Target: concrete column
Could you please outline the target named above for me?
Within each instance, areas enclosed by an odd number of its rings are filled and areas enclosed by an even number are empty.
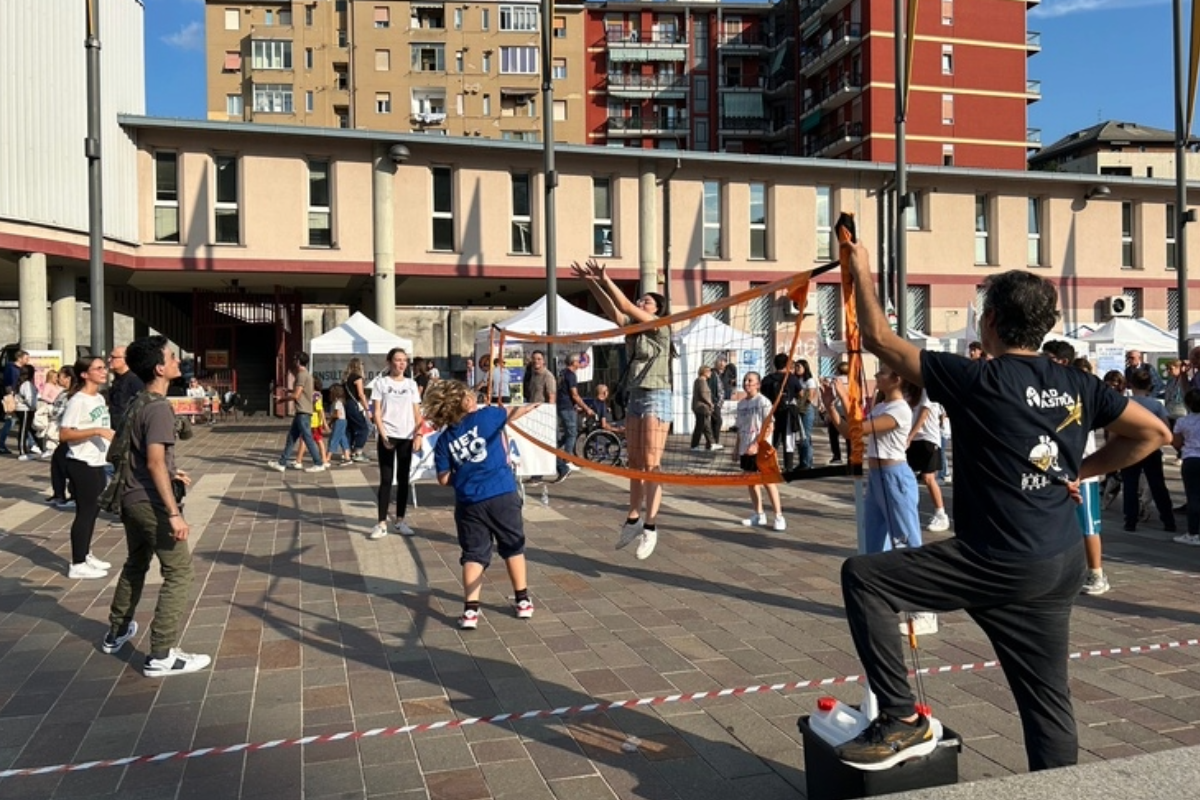
[[[639,163],[639,215],[638,220],[640,292],[659,291],[660,277],[659,273],[660,251],[657,178],[654,161],[644,160]]]
[[[473,355],[472,348],[468,347],[464,350],[463,330],[463,314],[461,309],[449,309],[447,317],[448,353],[452,370],[459,361],[467,356]]]
[[[386,143],[375,145],[373,172],[373,229],[374,275],[372,286],[375,296],[375,322],[388,331],[396,332],[395,316],[396,298],[394,240],[395,217],[393,195],[396,167],[390,155],[390,147]]]
[[[25,350],[41,350],[48,349],[50,342],[50,335],[47,288],[48,280],[46,257],[44,253],[29,253],[19,258],[18,285],[20,310],[19,315],[20,345]]]
[[[51,269],[51,327],[50,348],[62,351],[63,364],[73,364],[76,359],[77,336],[76,279],[75,273],[64,267],[58,266]]]
[[[113,346],[115,335],[115,314],[113,310],[115,306],[115,288],[106,284],[103,291],[104,303],[104,341],[99,343],[92,342],[92,353],[97,355],[109,353]]]

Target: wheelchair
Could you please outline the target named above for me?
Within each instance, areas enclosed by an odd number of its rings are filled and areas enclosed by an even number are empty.
[[[580,432],[575,445],[575,454],[588,461],[616,466],[626,466],[628,454],[625,437],[615,431],[602,429],[595,417],[588,416],[581,419]]]

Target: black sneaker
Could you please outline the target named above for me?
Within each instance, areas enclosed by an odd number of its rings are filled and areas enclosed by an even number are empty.
[[[928,717],[921,713],[915,723],[910,724],[881,713],[859,736],[835,749],[839,759],[850,766],[867,771],[879,771],[888,769],[900,762],[924,756],[933,752],[937,744]]]
[[[138,633],[138,625],[135,620],[131,620],[124,634],[116,637],[111,631],[105,635],[101,645],[102,652],[106,654],[113,654],[119,650]]]

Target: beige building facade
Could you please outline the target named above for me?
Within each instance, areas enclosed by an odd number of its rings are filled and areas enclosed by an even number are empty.
[[[538,3],[530,1],[454,3],[383,0],[318,0],[278,2],[206,0],[206,55],[208,119],[213,120],[359,129],[525,141],[541,140],[545,113],[553,114],[556,142],[584,142],[585,79],[579,66],[583,60],[583,3],[558,3],[551,21],[553,99],[551,109],[543,108],[541,47],[542,23]]]

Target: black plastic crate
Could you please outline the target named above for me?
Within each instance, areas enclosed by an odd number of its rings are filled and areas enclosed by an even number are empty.
[[[934,751],[926,756],[902,762],[889,769],[880,771],[865,771],[850,766],[837,759],[833,746],[811,731],[808,715],[798,719],[804,748],[808,800],[850,800],[958,783],[958,757],[962,747],[961,738],[948,728],[944,729],[943,737]]]

